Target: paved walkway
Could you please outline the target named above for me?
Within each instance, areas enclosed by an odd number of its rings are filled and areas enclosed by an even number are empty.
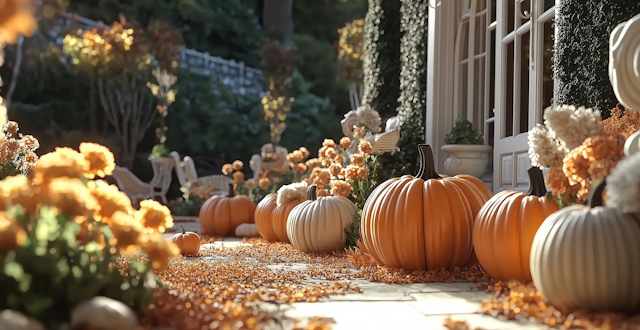
[[[445,320],[448,316],[455,321],[466,321],[469,330],[479,329],[490,330],[505,330],[512,329],[537,330],[547,328],[539,324],[511,321],[499,318],[475,313],[483,300],[493,296],[477,288],[474,283],[466,282],[444,283],[434,283],[390,284],[370,282],[362,278],[350,281],[362,289],[361,293],[348,293],[344,295],[333,295],[315,302],[305,302],[282,305],[279,309],[286,310],[285,315],[295,319],[305,319],[320,316],[333,321],[332,329],[341,330],[432,330],[448,329],[444,326]],[[226,238],[212,244],[232,248],[243,244],[239,238]],[[272,264],[273,269],[283,268],[304,269],[306,264]],[[184,223],[186,231],[199,232],[199,223]],[[312,279],[305,282],[310,284],[331,281]],[[277,309],[275,304],[263,304],[268,309]],[[174,234],[165,233],[164,237],[169,238]]]

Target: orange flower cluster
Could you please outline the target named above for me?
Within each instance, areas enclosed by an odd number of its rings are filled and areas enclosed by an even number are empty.
[[[562,193],[563,203],[568,204],[572,198],[577,198],[580,202],[584,203],[593,184],[603,180],[624,156],[624,147],[625,137],[620,133],[613,131],[605,131],[597,135],[588,138],[578,147],[572,150],[564,159],[562,167],[552,167],[545,180],[554,195],[560,196]]]
[[[80,147],[81,153],[69,148],[57,148],[54,152],[43,155],[33,169],[30,178],[20,175],[8,177],[0,183],[0,198],[5,202],[0,204],[0,212],[14,206],[19,206],[23,213],[33,221],[37,221],[39,214],[52,211],[58,214],[63,214],[81,226],[81,231],[77,238],[82,245],[95,240],[104,248],[106,247],[105,235],[98,223],[102,223],[111,229],[113,237],[108,243],[117,250],[125,252],[134,252],[140,248],[149,256],[154,269],[161,270],[167,266],[170,258],[179,255],[179,248],[163,239],[161,233],[174,224],[168,208],[152,200],[141,201],[139,210],[133,209],[129,198],[116,187],[101,180],[84,183],[82,177],[104,176],[112,173],[114,167],[113,154],[105,147],[93,144],[83,143]],[[2,242],[10,242],[2,248],[17,248],[20,243],[20,239],[26,231],[33,230],[32,225],[20,230],[18,221],[3,213],[0,217],[0,227],[9,229],[3,232]],[[10,234],[14,237],[3,237]]]
[[[330,194],[336,196],[347,196],[351,194],[352,188],[350,183],[357,180],[362,180],[368,176],[369,170],[365,165],[364,161],[366,157],[373,152],[373,148],[369,142],[364,140],[360,141],[358,148],[359,153],[353,154],[346,162],[348,152],[351,145],[351,139],[347,137],[342,137],[339,144],[330,139],[325,139],[322,146],[318,152],[319,157],[307,161],[307,165],[312,171],[309,177],[303,179],[310,184],[316,184],[318,188],[317,192],[319,196],[325,196],[329,195],[328,187],[331,189]]]
[[[632,111],[626,111],[624,107],[619,103],[618,106],[610,111],[611,115],[608,119],[603,120],[603,125],[605,130],[618,132],[627,138],[632,134],[640,130],[640,113]]]
[[[303,161],[309,157],[310,153],[305,147],[302,147],[290,153],[286,157],[288,162],[291,169],[301,174],[303,174],[307,171],[308,167]]]
[[[35,150],[39,148],[39,141],[31,135],[24,135],[18,133],[19,129],[18,124],[14,121],[8,121],[3,128],[2,134],[0,134],[0,169],[9,163],[11,164],[19,171],[23,174],[27,175],[36,164],[38,160],[38,156],[35,154]],[[12,173],[8,175],[15,174],[16,173]]]

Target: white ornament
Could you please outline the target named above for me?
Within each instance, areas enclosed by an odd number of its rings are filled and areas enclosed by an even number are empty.
[[[617,98],[622,105],[626,108],[640,113],[640,14],[617,26],[612,32],[610,38],[609,74],[610,80]]]
[[[353,127],[356,125],[360,124],[360,120],[358,118],[357,112],[352,110],[345,114],[344,118],[341,122],[342,129],[344,136],[351,138],[353,137]]]

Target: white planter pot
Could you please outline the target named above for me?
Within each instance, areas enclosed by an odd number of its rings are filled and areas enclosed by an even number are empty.
[[[464,174],[470,175],[480,179],[484,176],[489,160],[488,154],[492,149],[492,147],[487,145],[443,145],[442,150],[451,156],[445,160],[444,166],[445,174],[449,176]]]

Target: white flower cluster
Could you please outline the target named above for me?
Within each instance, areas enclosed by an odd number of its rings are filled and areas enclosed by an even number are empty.
[[[560,144],[560,142],[552,138],[549,130],[546,126],[538,124],[534,128],[530,130],[528,134],[529,156],[533,166],[537,166],[541,168],[562,165],[565,156],[567,152]]]
[[[287,185],[282,186],[277,193],[277,205],[280,206],[285,203],[291,201],[297,200],[298,201],[302,201],[306,200],[306,194],[308,185],[306,181],[302,181],[300,182],[294,183]]]
[[[550,108],[546,109],[544,115],[545,125],[549,130],[551,138],[558,140],[567,152],[581,145],[587,137],[596,135],[602,131],[603,127],[600,118],[601,114],[599,110],[595,110],[583,107],[576,108],[575,106],[563,105],[564,106]]]
[[[381,126],[382,122],[379,113],[369,105],[364,105],[359,107],[356,111],[357,116],[359,122],[363,124],[367,129],[376,134],[381,132]]]
[[[605,189],[608,196],[607,205],[621,209],[624,213],[640,213],[640,153],[635,154],[625,158],[619,162],[606,179],[607,185]]]

